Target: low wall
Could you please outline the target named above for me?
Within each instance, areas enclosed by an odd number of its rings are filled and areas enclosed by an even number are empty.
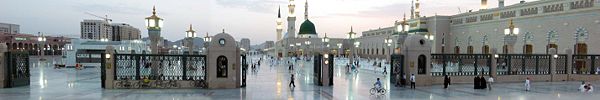
[[[588,75],[570,74],[572,75],[564,74],[558,74],[554,75],[499,75],[494,78],[494,82],[497,83],[507,83],[524,82],[527,77],[529,77],[531,81],[536,82],[551,82],[572,81],[596,81],[600,80],[600,75]],[[442,85],[444,81],[444,77],[442,76],[417,75],[417,86]],[[476,76],[449,76],[451,79],[451,83],[473,83],[474,81],[474,77]],[[489,79],[489,76],[485,76],[486,80]]]

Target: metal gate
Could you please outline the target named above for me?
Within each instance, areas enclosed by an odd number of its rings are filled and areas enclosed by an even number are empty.
[[[5,84],[7,85],[5,87],[11,88],[9,87],[28,86],[30,83],[30,77],[29,60],[29,56],[28,52],[14,51],[10,52],[5,52],[7,65],[6,68],[6,73],[5,75],[7,80]]]
[[[247,61],[246,58],[247,58],[246,55],[241,55],[242,61],[242,81],[241,85],[242,83],[241,87],[245,87],[246,85],[247,74],[248,64],[246,61]]]
[[[315,79],[314,81],[317,85],[322,86],[323,84],[322,85],[322,80],[320,76],[321,76],[321,65],[322,65],[321,63],[323,55],[321,54],[314,56],[313,63],[314,61],[314,71],[313,69],[314,73],[313,76]]]
[[[391,73],[390,72],[392,78],[390,78],[390,82],[394,84],[399,84],[396,82],[400,82],[397,80],[400,80],[404,74],[404,56],[399,54],[395,54],[391,55]]]

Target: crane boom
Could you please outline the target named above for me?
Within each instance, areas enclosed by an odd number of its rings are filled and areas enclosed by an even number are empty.
[[[105,15],[105,17],[100,16],[87,12],[84,13],[98,18],[104,19],[105,21],[110,22],[113,20],[107,17],[109,16]]]

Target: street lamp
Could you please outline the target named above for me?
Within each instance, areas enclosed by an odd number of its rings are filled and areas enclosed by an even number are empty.
[[[46,59],[45,60],[44,55],[46,48],[45,49],[46,44],[45,46],[46,37],[42,34],[38,33],[39,37],[38,38],[38,42],[42,45],[44,46],[38,46],[41,48],[40,53],[40,59],[38,60],[42,61],[45,61]]]

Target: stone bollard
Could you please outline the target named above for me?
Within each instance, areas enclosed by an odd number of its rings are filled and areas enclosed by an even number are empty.
[[[4,81],[7,81],[4,75],[6,75],[6,71],[7,63],[5,62],[5,58],[6,58],[4,54],[8,51],[7,48],[6,44],[4,43],[0,43],[0,88],[4,88],[6,84],[5,84],[6,82]]]
[[[114,83],[115,71],[116,67],[114,63],[114,57],[115,51],[114,47],[110,46],[106,46],[105,55],[102,56],[105,57],[101,59],[105,60],[104,65],[105,74],[103,74],[105,79],[104,80],[105,89],[114,89],[115,87],[113,83]]]
[[[547,51],[551,52],[549,53],[550,55],[550,71],[549,69],[551,77],[551,82],[556,81],[555,78],[556,70],[556,66],[557,62],[556,58],[558,58],[558,55],[556,54],[556,50],[555,48],[551,48]]]

